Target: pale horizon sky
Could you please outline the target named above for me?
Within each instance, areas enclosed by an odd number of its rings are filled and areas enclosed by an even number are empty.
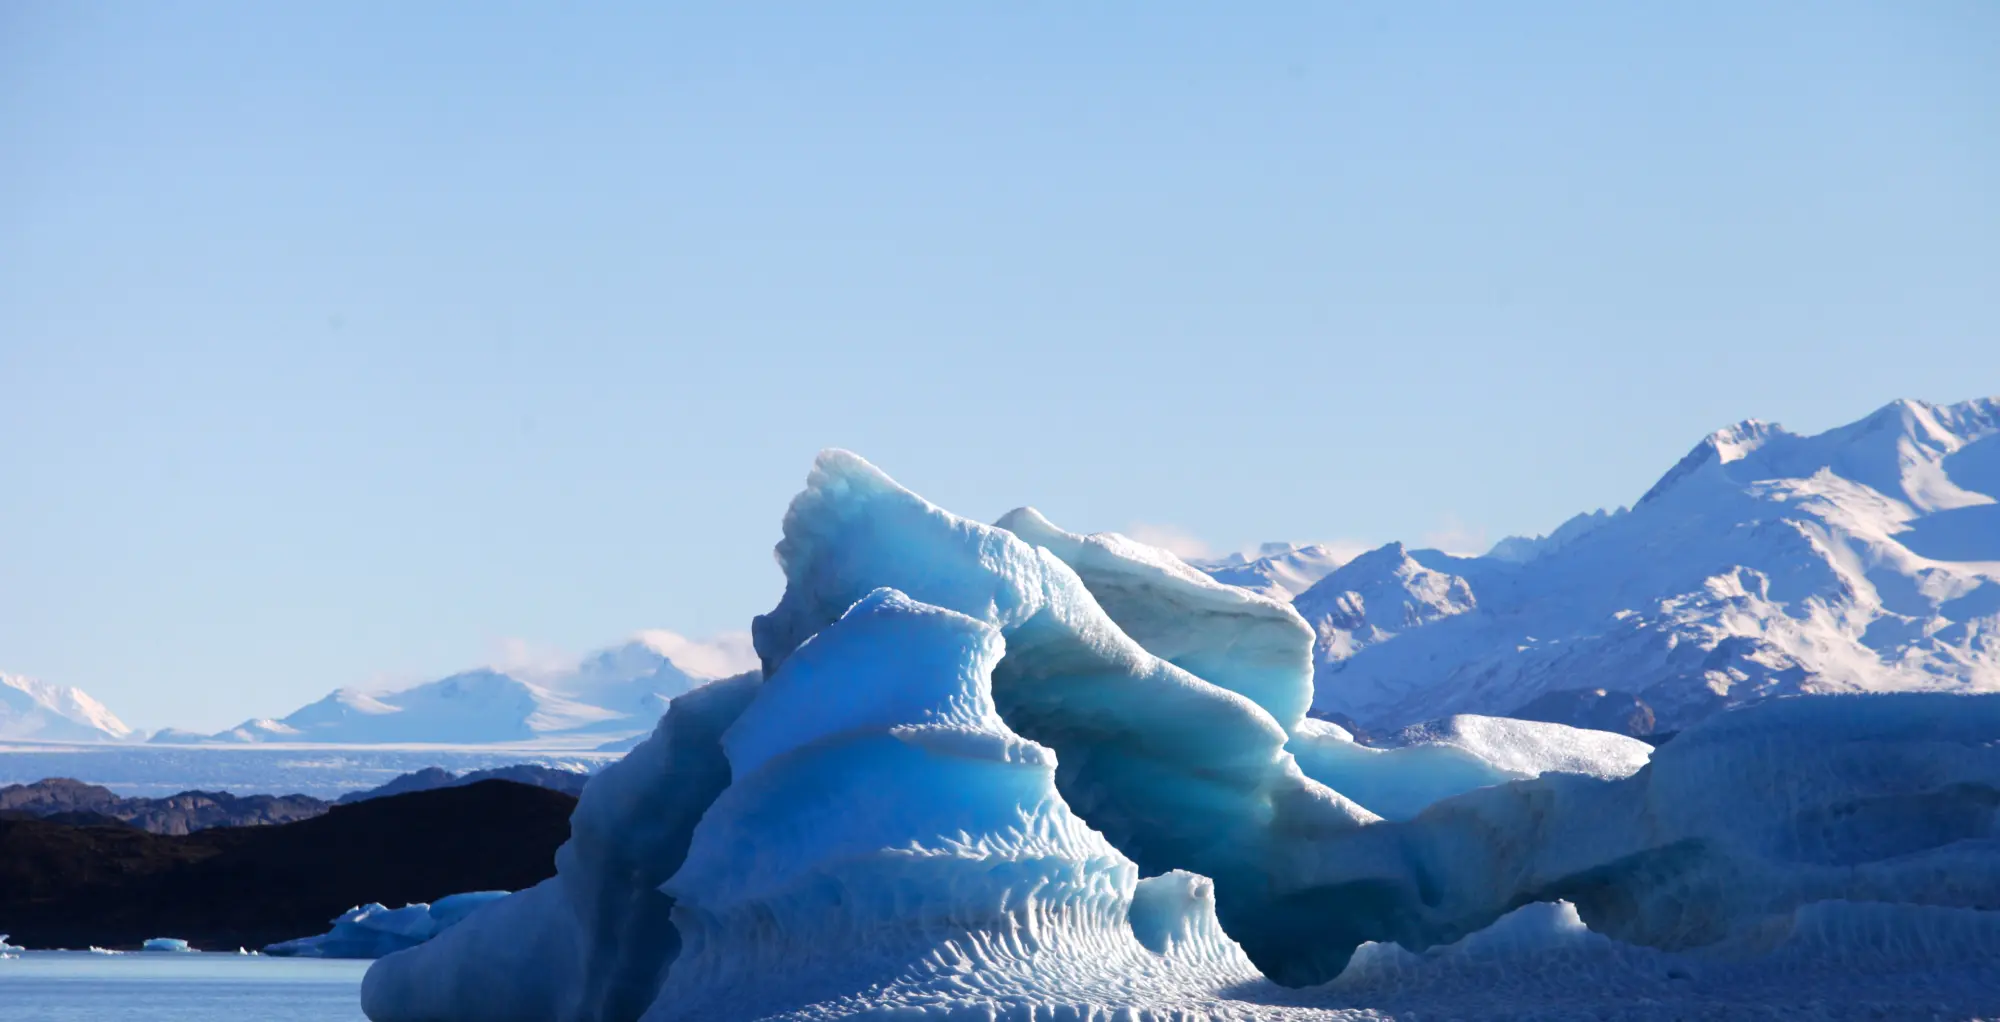
[[[984,520],[1030,503],[1067,528],[1177,536],[1220,552],[1273,540],[1484,544],[1630,501],[1709,431],[1750,416],[1816,433],[1904,396],[1942,402],[2000,392],[2000,11],[1990,2],[1618,5],[1272,4],[1244,13],[1201,4],[706,6],[7,3],[0,15],[0,670],[86,689],[134,726],[214,729],[289,712],[337,687],[412,682],[528,650],[580,653],[650,627],[696,636],[744,629],[781,589],[769,552],[816,450],[852,448],[943,507]]]

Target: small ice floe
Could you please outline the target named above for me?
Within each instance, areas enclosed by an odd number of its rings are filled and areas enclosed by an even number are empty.
[[[480,891],[447,896],[434,903],[414,903],[393,911],[378,903],[356,907],[332,921],[332,928],[328,933],[269,945],[263,949],[266,954],[283,957],[374,959],[421,944],[454,925],[479,908],[507,897],[508,891]]]
[[[125,952],[98,947],[93,945],[88,947],[88,953],[102,955],[117,955],[122,954]]]
[[[187,953],[194,951],[186,940],[177,938],[157,937],[145,940],[142,944],[141,950],[149,952],[164,952]]]
[[[12,945],[8,942],[11,935],[4,933],[0,933],[0,952],[16,952],[26,950],[23,947]]]

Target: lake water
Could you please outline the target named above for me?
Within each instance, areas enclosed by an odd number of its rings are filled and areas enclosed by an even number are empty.
[[[9,1022],[365,1022],[359,1006],[359,985],[369,962],[312,960],[197,953],[137,953],[106,955],[83,952],[30,952],[14,952],[0,962],[0,1019]]]

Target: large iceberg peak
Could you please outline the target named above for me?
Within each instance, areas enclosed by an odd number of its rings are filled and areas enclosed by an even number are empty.
[[[1055,756],[1011,732],[993,707],[990,675],[1005,649],[999,630],[981,621],[878,587],[796,649],[722,738],[734,778],[696,826],[685,864],[662,889],[677,900],[672,916],[686,948],[670,971],[649,1019],[732,1018],[809,1014],[864,987],[891,1004],[935,1010],[1070,1011],[1087,1018],[1129,996],[1128,983],[1171,990],[1176,984],[1254,980],[1255,969],[1199,909],[1186,910],[1173,947],[1148,948],[1134,937],[1135,916],[1154,917],[1132,904],[1138,875],[1133,864],[1071,811],[1055,788]],[[1180,978],[1170,966],[1186,961],[1204,965]]]

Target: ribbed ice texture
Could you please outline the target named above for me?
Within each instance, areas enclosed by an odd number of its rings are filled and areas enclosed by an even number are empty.
[[[1180,880],[1191,892],[1166,921],[1154,896],[1143,901],[1150,932],[1173,931],[1155,954],[1133,936],[1134,866],[1070,811],[1055,790],[1055,755],[1013,734],[995,712],[988,681],[1005,648],[999,631],[984,622],[880,588],[788,656],[723,739],[735,778],[697,826],[684,866],[666,886],[685,945],[648,1020],[815,1016],[870,990],[871,1006],[966,1011],[1085,1009],[1204,1000],[1223,985],[1255,981],[1257,973],[1216,928],[1204,878]],[[1148,895],[1175,882],[1149,881]]]
[[[1214,878],[1219,917],[1263,969],[1290,983],[1329,979],[1345,961],[1345,949],[1326,959],[1318,947],[1343,943],[1341,932],[1321,933],[1318,913],[1292,910],[1301,841],[1361,827],[1375,816],[1304,775],[1285,749],[1288,727],[1264,707],[1275,707],[1295,724],[1310,700],[1310,633],[1288,608],[1172,566],[1170,556],[1127,541],[1071,536],[1027,510],[1008,516],[1008,523],[1061,549],[1033,545],[1007,529],[971,522],[938,509],[851,453],[823,453],[787,514],[778,556],[788,584],[778,607],[754,621],[753,636],[768,673],[871,589],[888,586],[988,623],[1006,638],[1006,653],[993,672],[993,698],[1010,729],[1058,753],[1057,786],[1070,807],[1148,874],[1183,868]],[[1169,655],[1212,671],[1214,683],[1158,655],[1122,628],[1108,608]],[[1067,551],[1104,590],[1104,601],[1061,556]]]

